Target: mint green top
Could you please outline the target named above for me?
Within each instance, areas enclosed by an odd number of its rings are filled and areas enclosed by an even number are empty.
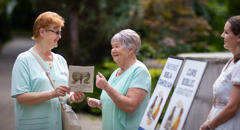
[[[140,88],[145,90],[148,92],[146,96],[143,101],[135,112],[131,113],[130,114],[123,111],[117,107],[113,101],[105,91],[103,89],[100,99],[101,99],[102,107],[102,129],[105,130],[137,130],[140,124],[140,122],[147,106],[150,98],[151,82],[151,77],[146,67],[142,62],[138,61],[137,61],[127,70],[120,76],[116,77],[117,71],[118,73],[119,68],[114,71],[108,81],[111,87],[121,94],[125,96],[126,95],[129,88]]]
[[[13,67],[12,73],[12,77],[11,94],[12,98],[15,98],[15,129],[18,130],[42,129],[47,130],[62,130],[61,107],[60,100],[59,102],[58,98],[54,98],[39,104],[35,105],[20,105],[16,99],[16,95],[23,94],[29,92],[40,92],[52,90],[54,89],[50,81],[46,75],[44,71],[38,62],[32,54],[28,50],[18,55]],[[50,71],[51,76],[55,82],[56,86],[60,85],[58,84],[68,85],[68,67],[65,59],[61,56],[57,54],[53,53],[53,64],[49,65],[35,52],[42,62],[48,71]],[[66,95],[64,98],[66,102]]]

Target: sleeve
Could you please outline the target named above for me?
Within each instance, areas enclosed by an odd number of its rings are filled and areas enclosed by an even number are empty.
[[[31,90],[30,84],[30,80],[28,79],[30,79],[28,65],[24,61],[22,56],[18,56],[14,64],[12,72],[11,87],[11,97],[16,98],[16,95],[22,94],[28,92],[32,91]]]
[[[146,69],[142,67],[138,67],[138,69],[137,67],[134,73],[132,81],[130,85],[130,88],[140,88],[146,90],[148,92],[152,91],[151,90],[151,77],[147,69]]]
[[[232,71],[232,75],[231,80],[233,84],[237,84],[240,85],[240,62],[237,62],[235,66]]]

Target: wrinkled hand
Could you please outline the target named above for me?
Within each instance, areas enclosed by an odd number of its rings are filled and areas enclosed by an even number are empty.
[[[204,127],[207,127],[203,124],[201,125],[199,130],[205,130],[206,128]]]
[[[70,97],[70,101],[71,100],[76,103],[81,102],[85,99],[85,96],[83,92],[81,91],[76,91],[78,92],[74,92]]]
[[[96,87],[97,87],[101,89],[105,89],[108,85],[108,83],[105,77],[104,77],[99,71],[97,76],[96,74]]]
[[[208,120],[206,121],[201,125],[199,130],[206,130],[206,125],[211,121]]]
[[[97,99],[93,98],[91,98],[87,97],[87,102],[90,107],[101,107],[101,101]]]
[[[70,92],[70,88],[68,86],[62,85],[60,85],[58,86],[53,90],[52,94],[54,98],[57,97],[61,96],[65,96],[67,92],[68,95]]]

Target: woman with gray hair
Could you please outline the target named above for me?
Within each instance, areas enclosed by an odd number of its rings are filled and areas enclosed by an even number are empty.
[[[105,77],[99,72],[96,77],[96,86],[103,90],[101,95],[100,100],[87,97],[88,106],[93,107],[97,107],[102,109],[102,130],[110,130],[117,129],[121,130],[126,129],[126,130],[133,129],[138,129],[141,120],[147,106],[150,98],[151,82],[151,77],[146,66],[141,62],[136,59],[136,54],[139,50],[141,46],[141,41],[139,35],[134,31],[130,29],[125,29],[114,35],[111,41],[112,48],[111,53],[113,59],[119,67],[115,70],[107,81]]]

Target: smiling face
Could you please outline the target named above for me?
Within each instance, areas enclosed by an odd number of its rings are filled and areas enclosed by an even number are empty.
[[[112,45],[111,54],[113,58],[113,59],[119,66],[125,64],[127,60],[128,61],[129,59],[129,51],[125,49],[123,45],[121,43],[117,42],[113,42]]]
[[[61,34],[58,33],[61,32],[61,27],[57,27],[57,26],[53,24],[54,25],[51,25],[45,28],[44,30],[42,27],[40,32],[41,32],[40,36],[41,35],[44,41],[45,44],[46,42],[46,46],[47,46],[52,49],[58,47],[58,40],[61,39]]]
[[[239,36],[238,35],[234,35],[231,29],[230,30],[231,24],[228,22],[227,21],[224,27],[224,31],[221,35],[222,38],[224,38],[224,48],[230,51],[235,55],[237,52],[238,54],[237,50],[238,52],[237,48],[239,48],[238,45],[239,47],[238,38]]]

